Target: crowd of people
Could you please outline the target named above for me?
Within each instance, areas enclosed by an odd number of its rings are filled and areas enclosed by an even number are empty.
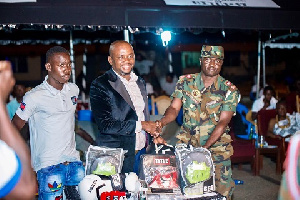
[[[277,114],[276,118],[272,118],[269,122],[268,131],[268,136],[274,138],[286,137],[286,141],[289,141],[289,137],[291,136],[300,129],[300,118],[299,114],[296,109],[296,95],[300,93],[300,85],[298,89],[294,90],[285,97],[282,98],[278,101],[275,97],[275,92],[272,86],[266,86],[263,90],[263,95],[259,98],[254,101],[250,112],[251,114],[251,119],[253,123],[257,124],[257,115],[260,110],[271,110],[276,109]],[[300,80],[295,80],[296,86],[299,81],[300,84]]]
[[[122,173],[135,172],[139,171],[140,156],[146,153],[146,147],[152,142],[165,144],[166,142],[161,134],[164,126],[175,120],[182,107],[183,110],[183,120],[180,132],[177,136],[178,142],[208,149],[211,153],[215,165],[216,181],[216,191],[231,200],[234,189],[230,157],[233,153],[228,125],[234,114],[241,97],[238,88],[228,80],[224,79],[220,74],[224,60],[224,48],[220,46],[203,45],[201,50],[200,57],[201,72],[182,76],[178,78],[172,73],[168,73],[160,81],[161,93],[172,97],[172,101],[161,120],[151,121],[148,106],[148,96],[151,91],[151,79],[148,75],[152,72],[151,66],[153,63],[143,61],[139,54],[137,58],[131,43],[121,40],[110,43],[108,61],[112,68],[92,82],[90,89],[90,100],[91,108],[98,130],[95,140],[90,137],[86,137],[91,144],[127,150],[123,164]],[[75,133],[86,134],[84,130],[75,128],[75,115],[79,91],[77,85],[69,82],[71,74],[71,62],[69,53],[64,47],[56,46],[49,49],[46,54],[46,65],[47,75],[42,83],[29,91],[24,96],[24,87],[15,86],[13,92],[15,96],[14,106],[10,122],[8,113],[5,112],[5,102],[14,82],[8,61],[0,61],[0,78],[5,81],[5,87],[0,87],[1,124],[0,129],[0,149],[4,149],[4,156],[14,155],[8,165],[16,168],[10,167],[8,175],[4,179],[0,176],[0,198],[5,196],[15,198],[22,193],[28,199],[32,197],[34,193],[36,180],[38,181],[38,189],[39,199],[60,199],[65,194],[67,199],[81,199],[76,187],[83,178],[85,173],[83,164],[76,148]],[[262,96],[253,103],[251,119],[256,120],[257,112],[262,109],[273,109],[277,107],[278,117],[272,123],[280,128],[287,125],[294,124],[290,115],[286,115],[285,105],[274,98],[274,92],[271,86],[266,86]],[[28,148],[18,133],[28,122],[30,133],[30,157]],[[274,128],[273,133],[284,136],[281,131]],[[0,159],[0,170],[4,166]],[[26,192],[21,187],[26,184]],[[7,105],[8,111],[13,106]]]

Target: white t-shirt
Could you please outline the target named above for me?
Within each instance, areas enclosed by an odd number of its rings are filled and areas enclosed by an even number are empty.
[[[262,96],[258,99],[254,101],[253,105],[251,110],[253,111],[251,112],[257,112],[263,108],[264,104],[263,100],[265,97],[264,95]],[[276,107],[276,105],[277,101],[273,96],[270,101],[270,106],[266,108],[268,109],[266,110],[275,109]]]
[[[153,61],[151,60],[144,60],[140,61],[135,61],[135,66],[134,66],[138,71],[140,75],[146,75],[150,73],[150,67],[153,66]]]
[[[6,143],[1,140],[0,141],[0,198],[1,198],[7,195],[15,186],[18,182],[21,176],[22,169],[21,167],[21,163],[18,157],[15,153]]]
[[[175,76],[174,75],[172,83],[167,82],[165,77],[164,77],[160,79],[160,83],[162,90],[164,90],[165,91],[167,95],[171,96],[175,90],[175,88],[178,80],[179,79]]]
[[[37,171],[43,168],[61,163],[67,161],[71,162],[79,160],[79,154],[76,150],[75,135],[74,129],[75,123],[74,117],[79,91],[79,89],[74,83],[66,83],[61,91],[56,89],[47,83],[47,75],[44,82],[33,89],[26,93],[21,104],[16,113],[21,119],[29,122],[30,132],[31,160],[34,170]]]

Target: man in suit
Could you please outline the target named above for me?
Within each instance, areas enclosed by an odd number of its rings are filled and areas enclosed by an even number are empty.
[[[150,137],[145,131],[152,133],[156,132],[154,122],[149,121],[149,114],[146,88],[144,80],[133,72],[133,68],[135,63],[135,54],[132,46],[127,41],[115,41],[110,46],[108,60],[112,68],[105,73],[94,80],[91,85],[90,92],[90,96],[91,108],[99,130],[96,140],[97,145],[101,146],[105,146],[113,148],[122,148],[129,151],[125,155],[122,171],[123,173],[133,171],[137,172],[137,168],[139,161],[139,156],[145,152],[145,148],[149,141]]]

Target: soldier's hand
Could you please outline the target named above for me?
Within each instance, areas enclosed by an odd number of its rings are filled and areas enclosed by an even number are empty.
[[[8,61],[0,61],[0,78],[1,82],[0,87],[0,99],[4,101],[6,101],[7,98],[13,87],[15,83],[15,79],[14,79],[12,70],[11,69],[11,63]]]
[[[160,120],[156,120],[155,122],[156,128],[156,133],[161,134],[162,132],[162,128],[163,128],[162,124]]]
[[[149,134],[150,132],[150,135],[154,137],[158,137],[160,133],[161,132],[157,132],[160,130],[157,130],[156,123],[152,121],[142,121],[142,129],[148,132]]]

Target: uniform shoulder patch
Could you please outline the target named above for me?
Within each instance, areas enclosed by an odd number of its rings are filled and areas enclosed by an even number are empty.
[[[232,83],[230,81],[226,80],[225,83],[225,85],[230,86]]]
[[[186,74],[188,75],[183,75],[178,78],[180,79],[189,79],[195,77],[195,74]]]
[[[235,85],[230,82],[231,81],[226,80],[225,83],[225,84],[231,92],[232,91],[238,90],[238,89]]]

